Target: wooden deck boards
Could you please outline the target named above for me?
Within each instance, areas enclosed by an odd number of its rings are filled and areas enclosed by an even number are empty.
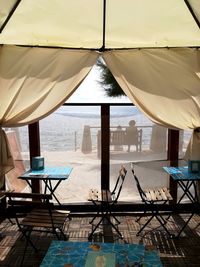
[[[146,235],[136,236],[136,234],[139,229],[139,224],[135,222],[136,217],[131,216],[119,217],[121,223],[118,227],[124,236],[125,240],[130,243],[140,243],[152,245],[158,250],[164,267],[196,267],[200,266],[200,226],[196,228],[196,227],[200,221],[200,217],[196,215],[192,219],[179,239],[170,239],[161,227],[154,231],[146,232]],[[25,241],[21,236],[16,225],[11,225],[9,221],[6,220],[0,224],[0,266],[9,267],[7,266],[14,267],[20,266],[20,264],[23,253]],[[56,238],[50,234],[42,233],[32,233],[32,239],[40,250],[36,254],[29,245],[25,260],[23,267],[35,267],[39,266],[52,240]],[[69,228],[66,230],[70,241],[87,241],[88,234],[91,230],[91,226],[89,222],[91,218],[87,217],[73,217],[69,224]],[[168,227],[172,233],[176,233],[178,227],[174,221],[175,219],[180,225],[184,223],[186,216],[176,216],[168,223]],[[156,221],[153,221],[151,225],[154,227],[158,226]],[[119,240],[115,241],[122,243],[123,241]],[[141,219],[145,221],[146,217]],[[106,236],[104,240],[106,242]]]

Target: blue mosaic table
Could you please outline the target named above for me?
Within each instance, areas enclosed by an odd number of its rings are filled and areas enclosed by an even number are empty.
[[[125,244],[103,243],[77,242],[59,241],[52,241],[52,242],[40,266],[41,267],[63,267],[67,266],[80,267],[84,267],[86,263],[88,253],[92,255],[91,253],[98,255],[114,254],[116,267],[135,266],[141,266],[135,263],[142,263],[144,267],[162,267],[160,259],[156,251],[147,251],[143,245],[137,244]],[[110,267],[114,265],[107,264],[106,267]],[[95,266],[89,266],[94,267]]]
[[[55,194],[55,191],[59,185],[62,181],[68,179],[71,172],[72,172],[72,168],[70,167],[45,167],[44,169],[40,170],[31,170],[31,169],[27,171],[20,176],[18,178],[26,181],[31,188],[32,188],[32,184],[31,181],[35,180],[39,180],[44,182],[45,186],[44,190],[44,194],[48,193],[47,192],[48,189],[50,192],[59,204],[61,204],[57,198]],[[52,181],[56,181],[56,182],[53,186]]]
[[[169,174],[170,174],[175,181],[196,181],[200,180],[200,174],[198,173],[194,173],[188,172],[188,166],[183,166],[185,167],[163,167],[164,170]]]
[[[45,167],[44,169],[40,170],[31,170],[31,169],[27,171],[18,178],[23,179],[39,179],[44,178],[54,180],[64,180],[68,178],[72,170],[72,168],[70,167]]]
[[[183,200],[184,196],[187,196],[189,200],[193,203],[198,203],[199,201],[197,191],[196,182],[199,181],[200,181],[200,174],[198,173],[194,173],[188,172],[188,166],[184,166],[186,167],[163,167],[163,168],[178,184],[183,191],[183,193],[178,202],[179,203]],[[190,190],[193,186],[194,190],[194,193],[192,194]]]
[[[188,166],[183,166],[185,167],[163,167],[163,168],[177,183],[179,185],[183,192],[178,201],[177,204],[181,203],[182,199],[183,201],[186,196],[190,202],[194,204],[200,209],[199,197],[197,191],[197,181],[200,181],[200,174],[198,173],[192,173],[188,171]],[[179,237],[190,221],[195,213],[196,212],[192,211],[191,214],[182,227],[179,231],[177,237]]]

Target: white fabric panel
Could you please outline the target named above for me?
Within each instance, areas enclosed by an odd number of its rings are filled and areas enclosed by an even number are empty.
[[[155,0],[151,1],[147,0],[123,0],[125,1],[117,0],[109,0],[107,3],[106,32],[106,47],[114,47],[118,48],[123,47],[129,48],[140,47],[163,47],[170,46],[175,47],[200,45],[200,31],[184,2],[179,0]]]
[[[55,0],[51,1],[47,0],[25,0],[27,1],[22,1],[15,12],[1,35],[0,43],[13,44],[19,44],[47,46],[78,47],[86,47],[84,48],[92,47],[96,48],[102,46],[102,27],[103,25],[102,20],[103,14],[102,16],[103,5],[101,0],[97,0],[93,1],[89,0],[77,0],[73,1],[69,0]]]
[[[200,1],[198,0],[188,0],[188,1],[190,4],[199,22],[200,22]]]
[[[12,157],[11,152],[9,145],[9,143],[6,136],[5,132],[3,131],[1,127],[0,128],[0,187],[1,189],[4,184],[4,174],[8,172],[12,169],[14,168],[14,162]]]
[[[5,127],[25,125],[38,120],[48,115],[65,102],[88,73],[96,61],[99,53],[87,51],[78,51],[59,49],[29,48],[10,46],[4,46],[0,48],[0,100],[1,98],[0,112],[0,189],[4,182],[4,174],[14,167],[13,162],[7,141],[1,127]]]
[[[103,0],[56,0],[52,1],[46,0],[27,0],[21,2],[0,36],[0,44],[14,44],[29,45],[54,46],[84,48],[100,48],[103,43]],[[105,46],[107,48],[163,47],[200,46],[200,31],[192,16],[183,0],[110,0],[106,2],[106,23]],[[1,9],[1,1],[0,3],[0,11]]]
[[[184,158],[186,160],[200,160],[200,132],[195,131],[194,130],[190,140],[189,144],[188,144],[186,152]]]
[[[0,97],[1,101],[0,110],[0,125],[9,127],[23,125],[36,121],[49,114],[65,102],[88,73],[96,61],[98,54],[97,52],[59,49],[33,48],[29,48],[10,46],[3,46],[0,50]]]
[[[199,76],[200,70],[200,52],[196,49],[191,49],[159,49],[119,51],[111,51],[104,54],[103,57],[116,79],[132,102],[152,120],[157,123],[171,128],[188,129],[193,129],[200,126],[200,80]]]
[[[3,24],[9,13],[12,9],[12,8],[17,1],[18,0],[0,0],[0,28],[2,24]]]

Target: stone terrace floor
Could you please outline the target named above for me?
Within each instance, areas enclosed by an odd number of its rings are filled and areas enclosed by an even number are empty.
[[[136,234],[140,227],[138,223],[135,222],[136,217],[132,216],[128,216],[118,217],[121,222],[119,229],[128,243],[142,243],[145,245],[153,245],[159,253],[162,263],[164,267],[195,267],[200,266],[200,226],[198,227],[200,223],[200,217],[196,214],[192,219],[179,239],[170,239],[168,235],[164,232],[162,228],[157,228],[157,230],[145,232],[142,236],[137,237]],[[0,228],[1,237],[0,238],[0,266],[6,266],[15,267],[20,266],[24,248],[25,242],[21,236],[16,225],[12,225],[7,219],[1,223]],[[39,266],[52,240],[56,238],[50,234],[33,232],[32,235],[32,241],[34,241],[39,250],[36,254],[30,246],[28,248],[23,266],[35,267]],[[87,241],[88,235],[91,230],[91,226],[89,222],[91,218],[87,217],[73,217],[66,229],[66,231],[69,236],[69,241]],[[175,225],[174,219],[179,225],[183,224],[186,215],[182,216],[177,216],[172,218],[167,224],[171,233],[176,233],[177,229],[177,223]],[[156,221],[153,221],[151,226],[155,228],[157,225]],[[121,240],[117,240],[114,242],[124,242]],[[105,237],[104,242],[107,242],[107,237]],[[146,217],[141,219],[145,221]]]

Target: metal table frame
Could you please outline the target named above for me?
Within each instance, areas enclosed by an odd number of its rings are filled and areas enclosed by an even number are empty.
[[[180,187],[182,189],[183,193],[177,203],[177,204],[181,203],[181,202],[186,195],[190,201],[196,205],[198,206],[196,207],[200,209],[200,207],[199,198],[197,193],[197,189],[196,185],[197,181],[200,181],[200,174],[198,173],[189,173],[188,170],[187,166],[183,167],[163,167],[163,168],[177,183]],[[178,233],[177,237],[179,237],[192,218],[195,213],[196,212],[192,212],[190,216],[185,223]],[[194,196],[190,191],[190,190],[192,187],[193,185],[194,191]]]
[[[26,180],[26,181],[30,187],[31,188],[32,188],[32,184],[31,181],[35,180],[39,180],[43,182],[44,182],[45,186],[44,190],[44,194],[48,193],[47,192],[48,189],[49,191],[55,199],[59,205],[61,205],[60,201],[58,199],[55,194],[55,192],[59,185],[62,181],[68,179],[72,169],[71,167],[48,167],[50,168],[46,168],[43,170],[36,171],[30,170],[26,171],[25,173],[18,177],[19,179]],[[53,187],[52,182],[53,181],[57,181],[55,185]]]

